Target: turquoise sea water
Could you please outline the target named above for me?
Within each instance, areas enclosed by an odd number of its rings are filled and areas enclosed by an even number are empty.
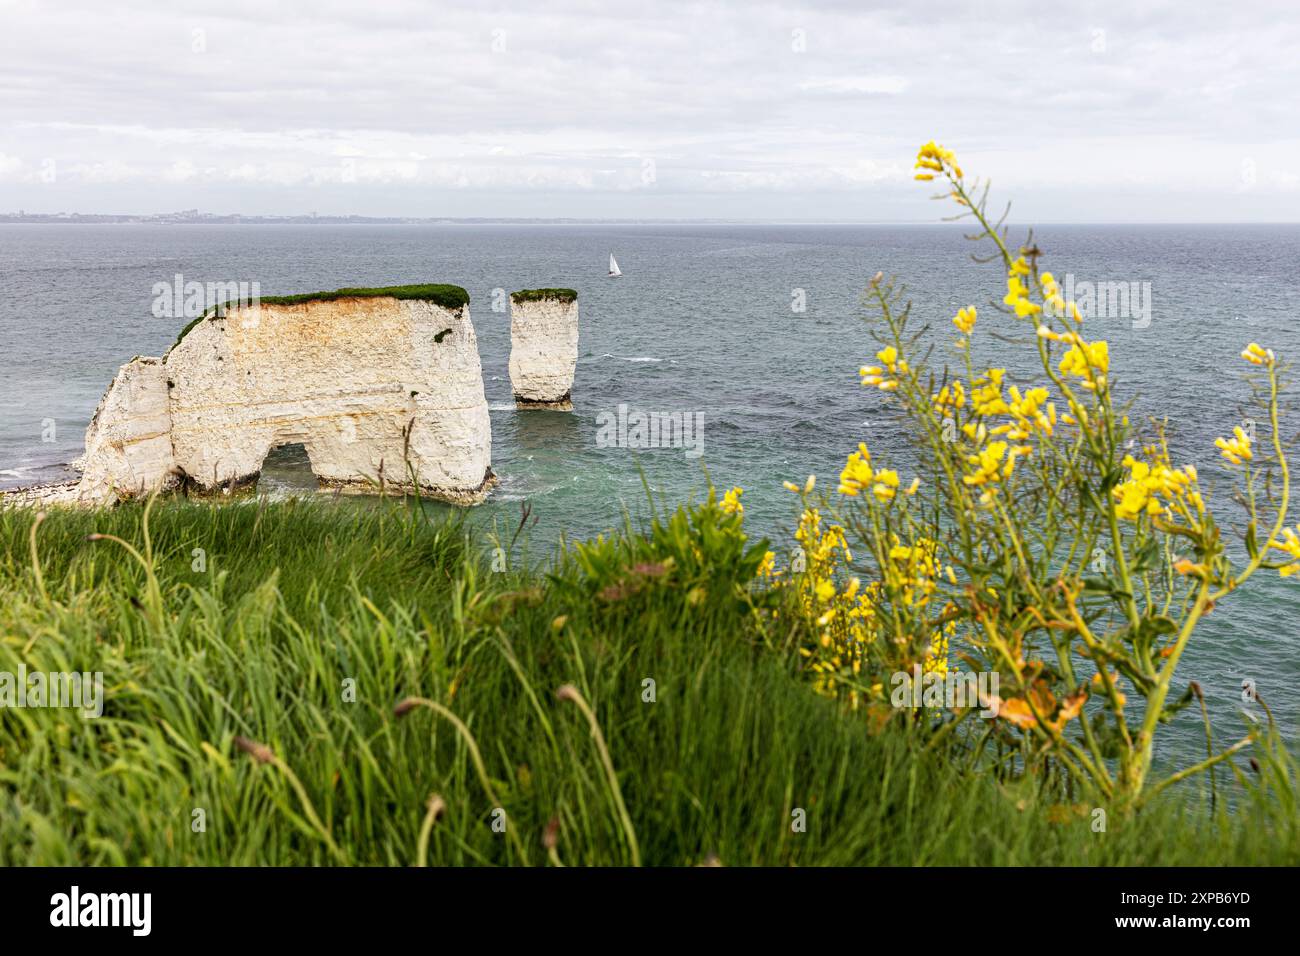
[[[796,503],[780,482],[816,473],[829,485],[859,439],[906,476],[907,434],[890,404],[858,384],[856,369],[876,351],[859,301],[866,280],[878,270],[897,274],[913,291],[916,314],[937,326],[935,359],[952,358],[948,320],[959,305],[981,306],[975,361],[1030,373],[1025,351],[989,333],[1014,330],[986,304],[1003,293],[998,271],[970,261],[971,246],[953,226],[753,225],[444,225],[433,226],[0,226],[0,489],[70,476],[61,466],[80,452],[85,425],[116,368],[136,354],[162,355],[186,320],[152,316],[153,284],[183,278],[203,282],[256,281],[265,295],[419,282],[452,282],[469,290],[493,424],[493,465],[503,482],[473,520],[511,524],[526,500],[539,520],[529,533],[531,553],[541,556],[561,534],[585,537],[647,512],[641,468],[655,495],[670,503],[704,493],[704,466],[719,487],[743,486],[748,526],[787,549]],[[1293,283],[1300,252],[1300,226],[1047,226],[1035,232],[1047,267],[1061,280],[1150,283],[1150,318],[1099,318],[1089,326],[1110,341],[1114,382],[1136,398],[1134,415],[1169,415],[1175,459],[1199,464],[1203,478],[1217,475],[1212,440],[1251,414],[1239,351],[1251,339],[1300,356]],[[1252,677],[1286,728],[1295,728],[1300,707],[1300,583],[1262,574],[1208,618],[1179,672],[1206,687],[1220,740],[1241,726],[1240,681]],[[581,340],[572,414],[514,411],[508,375],[509,313],[492,311],[493,289],[570,286],[580,294]],[[598,417],[622,404],[634,411],[703,415],[703,456],[669,448],[634,451],[597,445]],[[304,459],[289,452],[269,463],[263,485],[272,489],[312,486]],[[1177,756],[1194,756],[1204,747],[1197,716],[1188,711],[1175,724]],[[626,275],[615,281],[604,275],[612,251]]]

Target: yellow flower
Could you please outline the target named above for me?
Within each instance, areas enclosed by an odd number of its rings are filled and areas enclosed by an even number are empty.
[[[972,406],[978,415],[984,416],[1004,414],[1009,410],[1001,394],[1002,381],[1005,375],[1005,369],[993,368],[988,370],[984,377],[975,381],[971,396]]]
[[[964,407],[966,400],[966,395],[964,387],[960,380],[954,380],[953,382],[943,387],[940,392],[932,396],[932,401],[937,411],[941,414],[946,414]]]
[[[1049,394],[1046,388],[1041,387],[1030,389],[1022,395],[1017,387],[1013,386],[1008,390],[1011,400],[1008,407],[1009,413],[1016,419],[1015,423],[997,427],[994,432],[1019,440],[1027,440],[1034,428],[1038,428],[1047,435],[1052,435],[1057,419],[1054,404],[1047,401]]]
[[[845,467],[840,476],[839,492],[844,495],[855,496],[872,482],[874,475],[870,462],[870,454],[864,443],[860,443],[857,451],[849,455]]]
[[[1272,547],[1285,553],[1300,562],[1300,538],[1289,528],[1284,528],[1282,533],[1284,540],[1280,543],[1274,543]],[[1294,562],[1279,568],[1280,577],[1288,577],[1300,570],[1300,563]]]
[[[1104,378],[1109,368],[1108,344],[1104,341],[1088,343],[1072,333],[1074,343],[1061,359],[1059,370],[1064,374],[1073,375],[1085,380],[1081,383],[1084,388],[1090,390],[1099,385],[1104,385]]]
[[[728,514],[743,515],[743,506],[740,501],[740,498],[743,493],[743,489],[739,487],[734,487],[725,494],[720,506],[723,511]]]
[[[975,324],[977,316],[976,309],[973,305],[958,310],[957,314],[952,321],[960,331],[967,335],[971,333]]]
[[[1022,257],[1013,262],[1007,281],[1007,294],[1002,301],[1006,305],[1013,308],[1018,318],[1042,313],[1042,307],[1028,299],[1029,290],[1021,280],[1020,276],[1028,274],[1029,270]]]
[[[886,376],[886,370],[891,373],[905,373],[909,370],[906,361],[899,358],[897,350],[894,346],[888,346],[877,353],[877,358],[884,366],[863,366],[859,371],[864,386],[874,386],[887,391],[895,390],[898,386],[897,379]]]
[[[1060,288],[1051,272],[1043,272],[1040,278],[1043,289],[1044,302],[1051,307],[1053,313],[1059,317],[1065,315],[1068,309],[1072,307],[1074,303],[1067,303],[1060,293]]]
[[[935,143],[931,140],[922,146],[919,151],[915,168],[919,168],[939,172],[949,168],[958,180],[964,176],[961,168],[956,162],[953,151]],[[927,174],[918,174],[918,179]]]
[[[872,493],[878,500],[885,501],[892,500],[899,485],[899,479],[896,471],[883,469],[876,472],[872,489]]]
[[[1217,438],[1215,444],[1221,451],[1222,456],[1233,464],[1238,465],[1253,459],[1250,436],[1238,425],[1234,430],[1234,437],[1231,439]]]
[[[1115,487],[1112,492],[1116,500],[1116,515],[1122,519],[1135,520],[1143,514],[1154,517],[1167,514],[1171,506],[1194,521],[1204,510],[1204,503],[1195,487],[1196,473],[1193,467],[1178,469],[1172,468],[1162,453],[1151,463],[1126,456],[1121,464],[1129,469],[1129,478]],[[1184,502],[1191,505],[1196,514],[1189,512]]]
[[[969,486],[978,486],[990,481],[997,481],[1003,458],[1009,445],[1003,441],[996,441],[990,443],[976,454],[968,457],[969,462],[976,467],[975,474],[963,476],[963,482]]]
[[[892,535],[892,545],[888,554],[888,560],[882,569],[888,586],[901,595],[904,604],[910,607],[921,607],[927,604],[936,589],[935,580],[940,570],[940,563],[937,559],[938,545],[930,538],[921,538],[911,545],[903,545],[897,535]]]
[[[1012,275],[1008,277],[1007,284],[1008,291],[1002,302],[1009,306],[1015,306],[1017,302],[1023,298],[1028,294],[1028,290],[1016,275]]]
[[[933,635],[928,653],[923,665],[924,672],[929,673],[945,674],[949,671],[948,658],[949,648],[948,633],[940,629]],[[951,631],[952,627],[947,628]]]
[[[1241,354],[1242,358],[1253,364],[1267,366],[1272,366],[1276,360],[1272,349],[1267,350],[1252,341]]]
[[[1017,458],[1032,454],[1032,447],[1023,445],[1010,446],[1005,441],[996,441],[990,443],[976,454],[968,457],[969,463],[975,466],[975,473],[963,477],[963,482],[969,486],[976,486],[1011,478]]]

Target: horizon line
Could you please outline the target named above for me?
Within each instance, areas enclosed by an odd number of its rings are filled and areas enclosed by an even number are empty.
[[[413,216],[380,216],[357,214],[273,214],[199,213],[195,210],[161,213],[35,213],[24,211],[0,213],[0,225],[327,225],[431,225],[454,224],[477,225],[503,224],[518,225],[769,225],[840,226],[935,226],[969,228],[969,223],[938,220],[899,219],[756,218],[704,217],[693,218],[601,217]],[[1300,220],[1096,220],[1059,219],[1004,224],[1016,228],[1032,228],[1040,226],[1298,226]]]

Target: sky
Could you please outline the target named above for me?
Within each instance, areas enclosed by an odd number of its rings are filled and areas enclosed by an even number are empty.
[[[932,138],[955,150],[967,174],[991,178],[996,200],[1014,199],[1014,217],[1039,222],[1296,222],[1300,208],[1300,7],[1240,0],[1230,3],[899,3],[852,0],[800,3],[619,2],[615,0],[421,3],[414,0],[246,0],[141,2],[0,0],[0,212],[156,213],[187,209],[245,214],[928,222],[941,215],[926,184],[911,180],[916,147]]]

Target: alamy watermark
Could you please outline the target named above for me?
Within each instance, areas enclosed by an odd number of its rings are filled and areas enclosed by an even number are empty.
[[[604,411],[598,414],[596,442],[598,448],[612,447],[644,449],[683,448],[686,458],[699,458],[704,452],[704,412],[669,412],[629,410],[629,406],[624,403],[618,405],[615,412]]]
[[[81,710],[83,718],[90,719],[102,716],[104,707],[102,672],[28,672],[25,665],[20,665],[17,673],[0,670],[0,709],[15,708],[73,708]]]
[[[74,884],[67,893],[56,893],[50,899],[51,910],[49,921],[52,927],[111,927],[129,928],[136,937],[148,936],[151,931],[151,913],[152,895],[148,892],[82,892],[79,886]]]
[[[151,311],[155,318],[181,318],[196,319],[215,308],[219,315],[232,308],[253,309],[255,315],[261,299],[260,283],[256,281],[199,282],[192,280],[187,282],[179,272],[170,283],[163,281],[154,283],[152,290],[153,297]]]
[[[1074,302],[1081,319],[1106,318],[1131,320],[1133,329],[1145,329],[1150,325],[1152,317],[1152,285],[1150,281],[1103,281],[1079,280],[1071,273],[1067,273],[1060,290],[1064,302]],[[1067,312],[1063,305],[1047,303],[1044,309],[1059,318],[1065,317]]]
[[[999,710],[999,672],[950,671],[944,672],[932,671],[923,673],[920,665],[914,665],[912,672],[896,671],[891,678],[891,704],[897,708],[931,708],[962,709],[979,706],[979,716],[983,718],[997,717]]]

